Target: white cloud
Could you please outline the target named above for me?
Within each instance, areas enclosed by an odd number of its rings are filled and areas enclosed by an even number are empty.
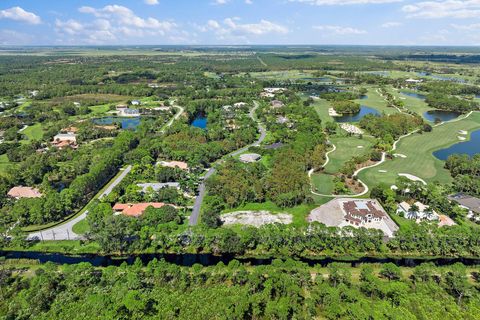
[[[325,6],[346,5],[351,5],[374,4],[381,4],[399,2],[404,1],[402,0],[288,0],[291,2],[305,3],[307,4],[321,6]]]
[[[263,19],[256,23],[240,23],[241,18],[233,17],[231,18],[227,18],[220,22],[215,20],[210,20],[203,26],[196,26],[197,29],[202,32],[213,32],[216,36],[218,40],[249,42],[249,37],[263,36],[269,34],[286,34],[289,32],[288,28],[279,24]]]
[[[25,11],[23,8],[17,6],[8,9],[2,10],[0,10],[0,19],[9,19],[17,21],[24,22],[30,24],[40,24],[41,22],[41,18],[35,14],[34,13]]]
[[[459,0],[447,0],[443,1],[430,1],[420,2],[403,6],[401,11],[407,13],[407,17],[414,18],[424,18],[428,19],[443,18],[456,18],[460,19],[467,18],[473,18],[480,17],[480,0],[469,0],[465,1]]]
[[[17,31],[13,30],[3,29],[1,30],[0,31],[0,45],[26,45],[33,44],[36,39],[32,35],[28,34],[21,33]]]
[[[126,7],[118,5],[108,5],[103,8],[97,9],[86,6],[79,8],[80,12],[94,15],[96,17],[100,18],[115,19],[120,24],[124,26],[129,26],[137,28],[148,29],[155,29],[161,32],[169,31],[177,25],[175,23],[167,21],[160,21],[154,18],[150,18],[144,19],[139,17],[135,15],[133,11]]]
[[[473,23],[475,24],[463,25],[451,24],[452,28],[457,29],[455,30],[469,31],[473,31],[480,30],[480,23]]]
[[[157,0],[144,0],[144,3],[148,5],[158,5],[159,3],[159,1]]]
[[[382,28],[392,28],[402,26],[402,23],[398,22],[386,22],[381,25]]]
[[[109,5],[102,8],[95,8],[86,6],[79,8],[79,12],[94,16],[94,20],[85,22],[71,19],[66,21],[56,20],[55,27],[56,32],[61,36],[60,40],[67,43],[84,43],[91,44],[120,43],[124,44],[131,43],[142,43],[147,42],[158,41],[158,37],[163,37],[168,40],[174,39],[187,38],[188,34],[179,30],[177,24],[172,21],[161,21],[152,17],[143,18],[136,15],[133,11],[126,7],[117,5]]]
[[[251,0],[245,0],[245,4],[250,4],[248,5],[253,4],[253,1]]]
[[[368,33],[364,30],[354,28],[350,27],[346,27],[334,25],[320,25],[316,26],[312,26],[315,30],[324,31],[330,34],[341,35],[356,35],[364,34]]]
[[[213,3],[213,4],[218,5],[222,5],[226,4],[231,0],[215,0]]]

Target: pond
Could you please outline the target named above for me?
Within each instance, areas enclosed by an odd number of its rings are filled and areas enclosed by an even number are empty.
[[[423,117],[429,121],[434,122],[439,119],[443,122],[449,121],[454,119],[461,115],[460,114],[460,113],[452,111],[436,110],[430,110],[423,113]]]
[[[375,75],[379,76],[388,77],[390,73],[389,71],[369,71],[365,73]]]
[[[362,105],[359,112],[354,114],[346,114],[341,116],[335,117],[334,117],[336,122],[342,123],[347,122],[357,122],[361,120],[364,117],[369,114],[378,115],[380,115],[380,112],[373,108]]]
[[[361,95],[360,98],[360,100],[364,100],[368,99],[368,96],[366,95]]]
[[[326,77],[304,77],[306,78],[301,78],[301,80],[310,81],[327,82],[331,82],[333,81],[332,78]]]
[[[236,260],[243,264],[256,266],[263,265],[271,265],[274,259],[270,257],[262,258],[237,257],[233,255],[193,254],[146,254],[130,255],[121,257],[108,255],[87,254],[83,255],[72,255],[56,253],[48,253],[29,251],[0,251],[0,257],[5,257],[5,259],[32,259],[37,260],[42,263],[50,262],[58,264],[75,264],[86,262],[98,267],[117,266],[121,265],[122,263],[133,264],[137,258],[145,265],[154,259],[158,260],[163,259],[167,262],[178,265],[188,267],[198,264],[205,266],[213,266],[221,262],[227,265],[233,260]],[[438,266],[442,266],[451,265],[458,262],[468,266],[474,266],[480,264],[480,259],[476,258],[410,258],[366,257],[348,259],[325,257],[314,258],[292,257],[311,266],[320,265],[324,267],[331,263],[336,262],[348,263],[353,267],[357,267],[361,264],[376,264],[393,263],[398,266],[409,267],[415,267],[422,263],[431,262]]]
[[[191,123],[192,126],[195,127],[203,129],[206,129],[207,125],[207,119],[205,115],[204,114],[200,114],[196,116],[196,117]]]
[[[470,140],[457,143],[447,148],[441,149],[432,153],[437,159],[446,161],[450,155],[455,154],[466,154],[472,156],[475,154],[480,153],[480,130],[472,132]]]
[[[127,129],[134,130],[139,126],[141,121],[140,117],[115,117],[111,116],[113,117],[105,117],[92,119],[93,123],[100,125],[105,125],[120,124],[121,128],[123,129]]]
[[[427,99],[425,95],[413,92],[403,91],[401,91],[401,94],[411,97],[423,100]]]

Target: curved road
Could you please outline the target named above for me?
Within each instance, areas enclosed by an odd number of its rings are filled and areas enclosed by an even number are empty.
[[[86,218],[89,210],[85,210],[83,213],[73,218],[62,224],[55,226],[51,228],[28,234],[27,240],[79,240],[84,239],[84,237],[73,232],[73,226],[80,221]],[[114,181],[101,193],[97,196],[99,200],[104,197],[109,195],[113,190],[128,174],[132,168],[131,164],[124,169],[120,169],[122,170],[121,174],[116,177]]]
[[[206,188],[205,181],[216,172],[215,166],[223,161],[221,159],[212,165],[212,166],[203,177],[203,180],[198,189],[198,195],[195,200],[195,201],[189,221],[189,225],[193,226],[197,224],[198,222],[201,210],[201,206],[206,193]],[[254,146],[258,146],[262,143],[266,136],[266,130],[256,117],[255,112],[259,105],[255,100],[254,103],[254,107],[250,110],[249,114],[250,118],[256,122],[260,133],[260,137],[253,143],[235,151],[227,155],[226,157],[233,157],[238,155],[248,150],[249,147]]]
[[[82,240],[84,237],[73,232],[73,226],[80,221],[86,218],[89,210],[85,210],[83,213],[59,225],[43,230],[37,232],[29,233],[27,237],[28,240]],[[99,199],[109,195],[113,190],[128,174],[131,170],[133,166],[129,165],[124,169],[119,169],[123,172],[111,182],[105,190],[96,196]],[[166,129],[172,125],[174,121],[180,117],[184,111],[183,107],[175,105],[174,107],[178,109],[178,111],[172,119],[162,128],[160,132],[164,133]]]
[[[348,195],[321,194],[314,191],[314,187],[312,181],[310,181],[311,185],[311,193],[319,196],[332,197],[357,197],[362,196],[368,193],[369,189],[368,185],[365,184],[361,179],[356,180],[361,183],[364,188],[362,192],[358,194]],[[380,161],[375,163],[371,165],[360,168],[354,172],[353,176],[357,176],[361,171],[377,166],[385,162],[386,158],[387,152],[382,152],[382,157]],[[402,139],[407,137],[419,131],[419,129],[416,129],[406,134],[401,136],[394,142],[390,151],[391,152],[396,151],[397,145]],[[472,115],[473,111],[471,111],[463,117],[448,121],[445,121],[432,126],[437,127],[449,123],[460,121],[466,119],[471,115]],[[308,173],[309,179],[313,173],[313,168]],[[420,178],[421,182],[425,184],[427,183],[424,180]],[[327,156],[327,161],[322,167],[326,165],[329,160]],[[327,154],[334,151],[335,150],[330,150]]]

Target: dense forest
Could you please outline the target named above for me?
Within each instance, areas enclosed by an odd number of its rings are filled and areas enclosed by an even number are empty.
[[[250,267],[232,260],[227,266],[222,263],[212,267],[182,267],[155,260],[144,266],[138,259],[132,266],[124,264],[118,267],[96,268],[86,263],[75,265],[56,266],[50,263],[33,269],[3,266],[0,270],[0,312],[2,319],[174,319],[310,319],[314,318],[331,319],[478,319],[480,300],[478,271],[467,271],[465,266],[458,264],[440,268],[428,263],[405,271],[391,263],[380,266],[364,265],[356,269],[344,264],[333,263],[322,269],[291,260],[274,260],[271,265]]]

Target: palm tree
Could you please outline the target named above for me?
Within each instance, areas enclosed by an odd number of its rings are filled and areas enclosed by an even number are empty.
[[[412,204],[410,208],[408,214],[408,218],[417,220],[416,219],[418,218],[418,214],[419,208],[416,204]]]
[[[425,218],[429,220],[433,219],[434,213],[432,208],[428,206],[424,211]]]

